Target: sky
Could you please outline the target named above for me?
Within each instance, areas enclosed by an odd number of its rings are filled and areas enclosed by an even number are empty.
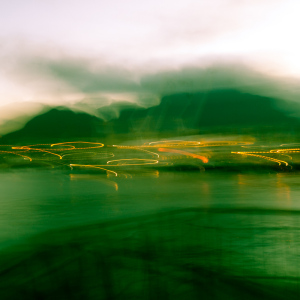
[[[127,101],[149,106],[157,104],[163,94],[182,91],[232,86],[258,90],[265,94],[274,93],[297,101],[299,93],[298,85],[300,74],[300,44],[298,36],[300,2],[296,0],[169,0],[162,1],[150,0],[71,0],[12,0],[0,2],[0,135],[21,127],[32,116],[43,111],[45,105],[63,105],[91,113],[96,108],[118,101]]]

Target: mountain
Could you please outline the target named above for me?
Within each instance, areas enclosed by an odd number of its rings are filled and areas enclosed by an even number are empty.
[[[181,93],[164,96],[158,106],[151,107],[147,109],[135,108],[131,108],[122,110],[118,119],[109,122],[114,132],[132,133],[159,132],[165,134],[170,133],[178,136],[187,134],[209,132],[219,133],[229,132],[236,133],[243,133],[267,131],[294,131],[300,127],[300,123],[298,118],[291,117],[288,113],[279,108],[277,104],[283,104],[286,102],[266,97],[244,93],[234,90],[214,90],[216,91],[193,93]],[[300,107],[295,105],[294,110],[300,111]]]
[[[65,108],[56,109],[55,108],[30,120],[22,129],[8,134],[2,137],[1,142],[8,142],[28,141],[45,141],[70,138],[72,139],[85,138],[90,138],[99,135],[98,128],[103,128],[104,122],[101,120],[95,117],[85,113],[76,113]]]
[[[119,108],[117,103],[103,109],[103,115],[110,115],[114,111],[115,117],[107,121],[85,113],[76,113],[65,108],[53,109],[30,120],[21,130],[8,134],[1,139],[3,144],[9,141],[32,140],[95,138],[104,138],[121,135],[130,135],[130,139],[137,135],[142,137],[148,134],[157,134],[178,136],[204,133],[236,133],[240,134],[269,132],[294,133],[300,129],[300,121],[281,109],[276,105],[285,102],[270,98],[241,92],[234,90],[214,90],[214,91],[194,93],[181,93],[163,96],[159,105],[148,108],[144,108],[137,105],[123,105]],[[293,109],[300,110],[298,106]]]

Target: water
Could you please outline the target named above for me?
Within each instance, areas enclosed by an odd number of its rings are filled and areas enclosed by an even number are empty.
[[[121,178],[99,174],[80,174],[51,170],[14,170],[0,174],[1,201],[0,206],[0,244],[5,262],[1,267],[6,289],[2,287],[2,298],[20,297],[26,299],[78,298],[89,299],[127,299],[132,297],[152,299],[183,298],[192,299],[201,297],[205,299],[239,299],[270,298],[274,299],[297,298],[299,294],[300,264],[299,260],[300,246],[300,196],[299,175],[295,173],[249,173],[244,174],[220,172],[156,172]],[[17,285],[13,292],[8,288],[11,283]],[[53,264],[59,266],[53,274]],[[65,263],[71,258],[72,263]]]

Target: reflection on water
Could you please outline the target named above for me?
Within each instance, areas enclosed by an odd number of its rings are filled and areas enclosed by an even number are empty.
[[[183,299],[255,299],[270,298],[274,299],[299,298],[300,265],[299,261],[300,245],[300,188],[297,173],[248,174],[205,172],[163,172],[156,176],[149,172],[148,176],[108,177],[103,174],[72,174],[60,171],[26,170],[0,173],[1,201],[0,238],[3,255],[1,262],[1,299],[21,298],[26,299],[143,299]]]

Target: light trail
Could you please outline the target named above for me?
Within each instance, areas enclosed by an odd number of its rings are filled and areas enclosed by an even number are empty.
[[[62,160],[63,156],[53,152],[54,151],[56,152],[78,150],[82,150],[100,148],[104,146],[104,144],[103,143],[85,142],[79,141],[81,142],[68,142],[52,144],[38,144],[26,146],[19,146],[11,147],[12,149],[30,151],[35,151],[48,153],[52,155],[54,155],[60,158]],[[69,148],[58,149],[54,149],[50,152],[46,147],[45,149],[39,148],[36,147],[39,146],[46,146],[50,147],[57,146],[62,145]],[[88,147],[83,147],[77,148],[72,144],[90,144],[96,145],[98,146]],[[67,144],[71,144],[72,145],[65,145]]]
[[[73,169],[74,165],[76,167],[86,167],[99,169],[106,170],[104,171],[114,174],[117,178],[118,174],[118,173],[104,168],[100,165],[101,166],[97,165],[91,165],[75,164],[70,164],[70,168]]]
[[[99,146],[89,147],[84,147],[76,148],[74,145],[73,147],[75,148],[71,149],[54,149],[57,151],[74,150],[72,149],[80,150],[91,149],[100,148],[104,146],[104,144],[103,143],[87,142],[80,141],[76,142],[67,142],[51,144],[51,147],[59,145],[69,146],[65,144],[90,144],[97,145]]]
[[[205,142],[201,143],[200,147],[214,147],[231,146],[238,146],[251,145],[254,143],[252,142],[248,142],[230,141],[221,141],[217,142]]]
[[[158,160],[146,159],[132,158],[134,159],[123,159],[107,161],[107,164],[110,164],[110,166],[136,166],[145,165],[154,164],[158,164],[159,162]],[[143,163],[121,163],[124,161],[146,161]],[[115,165],[110,163],[118,162],[119,163]]]
[[[58,154],[42,149],[36,148],[31,148],[31,146],[23,146],[19,147],[12,147],[12,149],[24,150],[28,151],[32,151],[43,152],[48,153],[52,155],[58,156],[61,160],[62,158],[62,156]]]
[[[205,163],[210,162],[206,151],[214,151],[208,148],[203,155],[192,153],[195,152],[201,153],[201,150],[183,149],[186,148],[200,148],[238,146],[246,147],[254,143],[251,141],[236,141],[232,140],[222,141],[206,141],[172,140],[164,140],[160,141],[155,141],[136,146],[132,146],[114,145],[105,147],[114,147],[121,150],[116,152],[118,155],[126,150],[136,150],[151,155],[153,159],[139,158],[129,158],[113,159],[116,155],[112,152],[107,152],[96,149],[106,146],[102,143],[79,141],[29,145],[20,146],[6,145],[0,145],[0,153],[7,153],[19,156],[31,161],[36,157],[45,161],[52,159],[45,155],[42,156],[37,154],[28,156],[22,153],[39,152],[56,156],[60,159],[64,159],[70,163],[70,167],[80,167],[100,169],[105,171],[109,174],[116,176],[124,175],[106,168],[117,168],[135,166],[142,166],[159,164],[168,165],[160,160],[172,158],[176,159],[188,157],[198,159]],[[288,155],[290,153],[300,153],[300,147],[299,148],[277,149],[260,151],[230,152],[237,155],[251,156],[277,163],[281,165],[289,166],[288,162],[277,158],[287,157],[292,160],[292,156]],[[164,155],[159,152],[180,154],[175,157],[174,155]],[[85,164],[72,164],[71,162],[82,162]],[[95,165],[88,163],[98,163],[98,160],[101,164]],[[143,157],[148,156],[139,154],[137,156]],[[129,151],[131,157],[134,155]],[[227,149],[223,148],[224,152]]]
[[[175,149],[163,148],[158,148],[158,151],[162,152],[166,152],[177,153],[181,154],[195,158],[202,160],[203,163],[208,163],[208,161],[209,161],[207,157],[195,154],[185,151]]]
[[[287,154],[277,153],[280,155],[285,156],[292,160],[293,158],[293,157]]]
[[[147,145],[143,145],[146,146],[153,146],[157,148],[158,147],[191,147],[198,146],[202,143],[199,141],[191,141],[173,140],[169,140],[167,141],[161,141],[151,142]]]
[[[137,148],[137,150],[143,151],[147,153],[149,153],[153,155],[156,155],[159,159],[160,155],[154,152],[148,150]]]
[[[300,148],[292,148],[290,149],[278,149],[270,150],[271,153],[274,153],[289,157],[291,159],[293,159],[292,156],[286,154],[289,153],[298,153],[300,152]]]
[[[131,148],[127,148],[127,146],[121,146],[115,145],[112,146],[118,148],[123,149],[121,148],[126,147],[126,149],[134,149],[140,151],[147,152],[145,153],[150,153],[152,155],[156,155],[159,159],[160,155],[159,154],[152,151],[147,150],[142,148],[142,146],[128,146],[129,147]]]
[[[279,146],[293,146],[291,145],[297,146],[295,145],[299,146],[300,144],[300,143],[290,143],[286,144],[282,144]]]
[[[255,154],[247,152],[230,152],[232,153],[241,155],[252,156],[264,159],[278,163],[279,165],[284,164],[287,166],[288,166],[288,163],[285,161],[280,160],[276,159],[266,156]],[[268,153],[270,153],[269,151]]]
[[[284,153],[298,153],[300,152],[300,148],[294,148],[290,149],[278,149],[270,150],[271,153],[281,153],[279,154]]]
[[[30,149],[30,150],[43,152],[51,154],[57,156],[61,159],[64,158],[60,155],[46,150],[36,149]]]
[[[86,156],[92,157],[94,159],[100,159],[111,158],[115,156],[112,152],[84,152],[84,156],[80,158],[82,159],[86,159]],[[69,156],[73,157],[74,155],[75,157],[79,155],[80,154],[76,152],[74,153],[69,153],[62,155],[63,158]],[[99,155],[101,155],[102,156],[98,158]]]
[[[272,150],[268,151],[254,151],[246,152],[246,151],[242,153],[248,154],[247,153],[251,154],[256,153],[272,154],[271,153],[277,154],[288,157],[288,158],[292,159],[293,158],[289,155],[283,154],[277,150]],[[300,148],[299,151],[300,153]],[[280,150],[283,151],[285,150]],[[234,153],[233,151],[232,153]]]
[[[254,143],[252,142],[248,142],[230,141],[210,142],[192,141],[170,140],[168,141],[162,141],[150,142],[150,143],[139,146],[129,146],[117,145],[113,145],[113,147],[124,148],[128,149],[141,148],[178,148],[197,147],[215,147],[228,146],[247,145],[251,145]]]
[[[10,151],[8,151],[0,150],[1,153],[8,153],[12,154],[17,155],[30,160],[31,162],[32,160],[32,158],[28,157],[30,156],[27,156],[17,153]]]

